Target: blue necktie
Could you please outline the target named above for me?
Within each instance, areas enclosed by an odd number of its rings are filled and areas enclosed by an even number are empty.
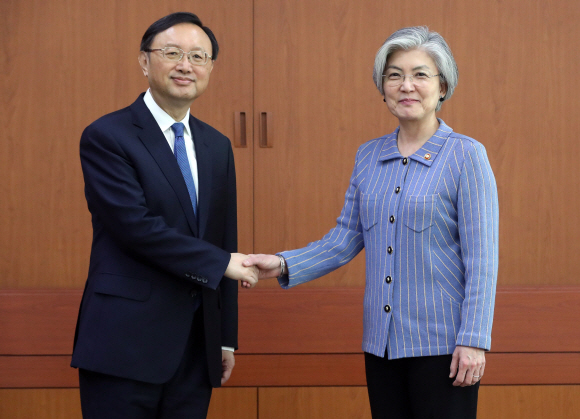
[[[192,174],[186,151],[184,137],[184,123],[179,122],[172,125],[171,127],[175,134],[175,140],[174,153],[183,176],[189,193],[194,213],[197,218],[197,199],[195,185]]]

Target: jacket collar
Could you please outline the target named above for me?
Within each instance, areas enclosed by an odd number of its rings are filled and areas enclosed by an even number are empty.
[[[449,136],[453,131],[450,127],[446,125],[442,119],[438,119],[440,125],[438,129],[420,149],[413,154],[409,156],[409,158],[427,166],[431,166],[440,152],[441,149]],[[402,159],[403,157],[399,152],[397,145],[397,138],[399,130],[399,126],[393,133],[392,133],[384,137],[384,141],[379,156],[379,161],[385,161],[393,159]]]

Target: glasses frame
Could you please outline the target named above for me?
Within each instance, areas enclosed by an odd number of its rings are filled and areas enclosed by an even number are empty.
[[[161,51],[164,58],[170,61],[176,62],[180,62],[185,54],[187,56],[188,62],[193,65],[200,66],[204,66],[212,59],[211,55],[207,54],[203,48],[196,50],[192,50],[186,53],[182,49],[178,47],[172,46],[165,46],[167,47],[152,49],[146,49],[143,51],[148,52]],[[166,56],[165,50],[169,48],[174,48],[182,52],[178,59],[174,60]],[[202,52],[205,57],[205,61],[200,64],[193,62],[191,58],[191,54],[195,52],[198,53]]]
[[[396,84],[392,84],[388,87],[398,87],[404,84],[406,78],[409,77],[410,82],[414,85],[417,86],[421,84],[421,82],[417,83],[417,82],[412,74],[402,74],[402,80],[400,83]],[[437,73],[439,74],[431,75],[427,75],[427,80],[425,80],[425,82],[429,81],[432,77],[442,76],[441,73]],[[387,74],[383,74],[382,77],[384,78],[390,76]],[[390,80],[387,79],[386,82],[388,84]]]

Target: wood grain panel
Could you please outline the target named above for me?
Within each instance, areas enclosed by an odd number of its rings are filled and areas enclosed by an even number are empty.
[[[364,356],[360,354],[294,354],[278,355],[272,354],[252,355],[236,354],[236,368],[226,386],[233,387],[319,386],[339,386],[366,385],[364,370]],[[482,385],[580,384],[580,353],[488,353],[486,370]],[[78,378],[77,371],[70,367],[70,356],[0,356],[0,388],[69,388],[78,386]]]
[[[366,387],[316,387],[314,388],[259,388],[260,404],[260,419],[282,419],[287,418],[332,419],[340,418],[351,419],[371,419]],[[482,386],[479,393],[478,419],[543,419],[547,418],[574,419],[580,417],[580,386]]]
[[[214,390],[208,416],[209,419],[224,419],[229,418],[250,419],[257,418],[258,402],[257,394],[259,390],[260,418],[293,418],[323,419],[328,418],[371,419],[365,387],[308,387],[306,388],[256,388],[238,389],[227,388]],[[574,419],[580,416],[580,386],[482,386],[479,393],[478,419],[543,419],[547,418]],[[80,419],[80,402],[77,389],[1,389],[0,394],[0,417],[14,419]]]
[[[580,386],[484,386],[480,388],[478,403],[478,419],[576,419],[580,417]]]
[[[125,1],[81,2],[73,0],[44,1],[38,0],[0,1],[0,35],[4,46],[0,55],[0,95],[3,99],[0,124],[5,130],[0,146],[0,219],[10,221],[0,223],[0,288],[82,287],[86,278],[91,240],[90,216],[86,207],[78,151],[79,138],[85,127],[100,116],[131,104],[147,86],[137,61],[141,36],[152,22],[171,12],[185,10],[197,12],[204,23],[213,29],[222,46],[208,90],[192,107],[193,113],[233,138],[234,111],[252,112],[252,64],[252,1],[200,1],[170,0],[162,2],[129,0]],[[248,140],[251,147],[235,149],[238,178],[240,249],[251,253],[253,242],[253,206],[252,129],[250,125]],[[31,45],[34,50],[35,70],[31,70]]]
[[[288,290],[259,289],[241,290],[239,297],[239,316],[240,354],[281,353],[297,354],[302,353],[359,353],[361,349],[362,333],[362,306],[363,290],[354,288],[326,289],[298,288]],[[542,288],[499,288],[496,298],[495,318],[492,336],[492,349],[497,352],[577,352],[580,347],[580,335],[573,332],[580,317],[580,287],[546,287]],[[71,353],[74,328],[81,294],[79,290],[0,291],[0,355],[66,355]]]
[[[0,345],[0,354],[7,355],[48,355],[71,354],[77,316],[82,294],[80,290],[17,290],[0,292]]]
[[[1,389],[0,394],[0,417],[8,419],[81,419],[80,401],[78,389]],[[224,419],[228,418],[245,419],[257,419],[257,389],[249,388],[221,388],[213,391],[207,419]]]
[[[370,409],[366,387],[315,387],[311,388],[259,388],[259,419],[293,419],[297,418],[320,419],[370,419]]]
[[[240,353],[355,353],[361,351],[362,325],[362,307],[363,289],[314,289],[302,287],[290,290],[244,290],[240,294]],[[500,352],[576,352],[580,347],[580,334],[572,332],[580,316],[580,288],[575,287],[515,288],[499,288],[497,293],[492,338],[492,350]]]
[[[221,388],[213,390],[207,419],[258,419],[258,389],[254,388]]]
[[[70,366],[71,356],[0,356],[0,388],[73,388],[79,386],[78,371]]]
[[[0,389],[0,418],[11,419],[81,419],[80,397],[78,389]]]
[[[255,149],[256,252],[271,252],[300,247],[320,238],[333,226],[341,208],[354,162],[355,151],[360,144],[391,131],[397,124],[384,105],[371,80],[374,55],[386,37],[400,27],[425,24],[442,34],[451,46],[460,71],[459,84],[453,98],[444,104],[440,116],[456,131],[475,138],[485,145],[498,182],[500,210],[500,244],[499,283],[503,285],[579,285],[580,236],[578,179],[580,168],[575,161],[580,152],[580,142],[574,140],[580,128],[578,90],[580,80],[574,73],[580,62],[580,55],[570,52],[580,50],[580,3],[573,0],[557,2],[510,0],[445,1],[431,8],[419,0],[394,3],[375,0],[325,2],[296,0],[281,2],[255,0],[255,49],[270,54],[256,54],[255,75],[255,112],[272,112],[275,122],[273,135],[276,139],[273,149]],[[326,287],[363,286],[364,268],[360,257],[335,273],[306,285]],[[546,65],[557,66],[559,70],[550,74],[534,71]]]

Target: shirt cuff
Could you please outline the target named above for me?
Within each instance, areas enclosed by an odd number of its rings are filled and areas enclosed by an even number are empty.
[[[232,347],[221,346],[223,347],[220,349],[224,350],[234,352],[234,348]]]

